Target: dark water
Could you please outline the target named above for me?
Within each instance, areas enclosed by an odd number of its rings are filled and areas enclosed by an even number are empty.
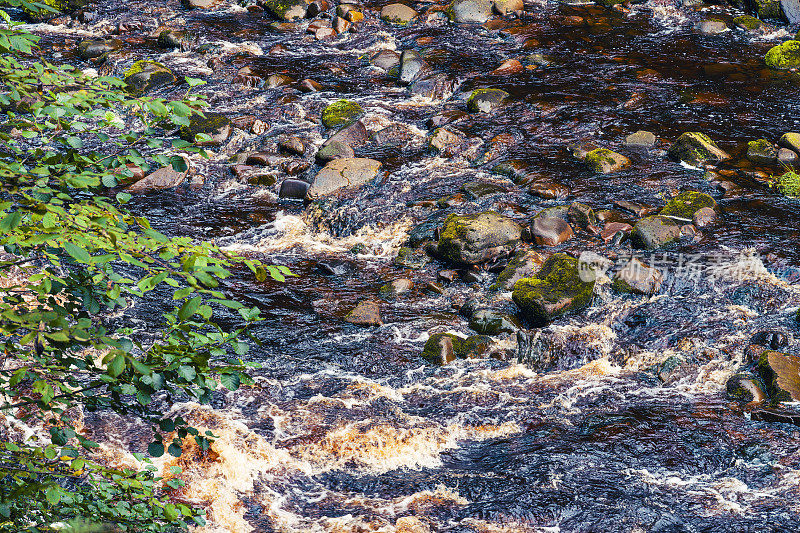
[[[101,2],[97,21],[81,28],[102,36],[122,21],[133,29],[120,35],[128,44],[102,67],[121,74],[136,58],[158,59],[180,74],[204,78],[211,109],[234,116],[254,115],[270,126],[265,135],[237,133],[207,161],[192,161],[206,185],[137,198],[132,204],[168,233],[215,239],[224,246],[290,267],[299,277],[259,284],[242,273],[225,286],[241,302],[260,307],[266,320],[255,331],[262,344],[250,356],[261,364],[254,387],[216,397],[211,409],[189,404],[176,407],[194,423],[221,435],[207,457],[190,450],[181,460],[189,487],[179,496],[207,507],[211,521],[206,531],[699,532],[787,532],[800,530],[800,434],[794,425],[753,421],[747,409],[725,400],[725,382],[741,365],[749,337],[765,328],[784,331],[795,348],[793,313],[800,301],[791,273],[800,266],[799,201],[782,197],[765,182],[778,167],[759,168],[743,159],[747,141],[800,130],[800,84],[796,74],[765,71],[762,55],[788,32],[699,34],[692,24],[711,15],[729,21],[739,12],[724,6],[679,9],[671,4],[645,3],[623,13],[592,5],[527,3],[524,14],[480,26],[431,21],[397,29],[377,20],[381,3],[368,3],[359,31],[322,43],[305,33],[308,21],[276,28],[268,15],[231,7],[215,12],[186,11],[173,1],[163,3]],[[683,188],[713,193],[720,206],[720,223],[669,255],[664,289],[654,298],[618,296],[601,279],[591,308],[580,315],[559,320],[540,333],[558,358],[554,368],[534,370],[516,362],[516,336],[498,335],[496,356],[431,367],[418,356],[428,335],[441,330],[471,334],[457,307],[475,295],[515,313],[508,294],[494,295],[486,291],[496,275],[483,271],[476,282],[453,281],[440,296],[423,289],[445,265],[434,262],[419,271],[395,267],[392,262],[410,227],[431,217],[493,209],[523,222],[542,208],[580,200],[601,211],[622,200],[657,206]],[[277,189],[238,182],[227,170],[230,156],[252,150],[276,151],[280,136],[299,135],[317,148],[326,137],[318,117],[325,105],[342,97],[362,104],[370,132],[396,123],[411,128],[402,147],[369,145],[356,154],[381,160],[387,173],[381,180],[317,209],[277,198]],[[472,88],[499,87],[513,95],[511,104],[492,114],[467,114],[450,125],[488,144],[498,133],[514,136],[497,159],[477,166],[464,158],[436,158],[426,151],[427,119],[445,110],[462,110]],[[436,99],[414,98],[383,71],[368,66],[368,57],[380,49],[420,51],[432,67],[454,83],[454,95]],[[709,174],[666,159],[663,150],[684,131],[704,131],[735,157]],[[399,277],[413,280],[414,290],[395,301],[380,301],[384,324],[376,329],[352,326],[341,319],[360,299],[377,297],[380,286]],[[627,170],[606,176],[594,174],[569,154],[568,144],[589,142],[621,151],[634,162]],[[87,418],[88,431],[127,430],[106,452],[118,462],[146,446],[146,431],[130,422]],[[569,198],[544,200],[490,170],[496,163],[522,160],[529,180],[568,186]],[[230,83],[237,70],[248,65],[262,78],[277,73],[321,83],[323,92],[301,94],[296,83],[272,89],[253,89]],[[151,37],[157,18],[195,34],[195,45],[184,52],[159,50]],[[83,67],[98,67],[70,56],[76,29],[44,27],[44,49]],[[577,253],[588,249],[612,258],[629,253],[629,245],[607,246],[598,238],[582,232],[560,248]],[[544,54],[550,64],[507,77],[490,74],[504,60],[532,53]],[[462,194],[442,209],[434,204],[475,180],[499,184],[507,191],[471,200]],[[650,153],[624,150],[623,137],[637,130],[652,130],[660,140]],[[131,318],[145,331],[162,303],[155,300],[132,309]],[[703,266],[694,278],[674,267],[680,253]],[[614,217],[632,223],[638,217],[618,209]],[[161,96],[177,96],[186,87],[161,89]],[[205,64],[214,57],[222,60],[213,72]],[[679,364],[670,372],[661,365],[671,358]],[[339,273],[325,273],[325,262],[338,266]]]

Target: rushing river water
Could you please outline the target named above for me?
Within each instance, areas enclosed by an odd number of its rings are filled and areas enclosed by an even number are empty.
[[[177,2],[101,2],[92,21],[71,26],[37,25],[47,56],[120,75],[135,59],[157,59],[179,74],[202,78],[211,109],[234,117],[252,114],[269,126],[262,136],[239,130],[206,161],[192,161],[205,185],[136,197],[132,205],[167,233],[215,240],[225,247],[290,267],[299,277],[261,284],[243,274],[225,286],[239,301],[260,307],[266,320],[254,331],[262,343],[248,357],[260,363],[254,387],[216,395],[211,407],[183,403],[174,410],[219,436],[208,455],[189,449],[181,458],[157,459],[158,466],[182,465],[187,486],[178,496],[208,509],[208,531],[453,532],[787,532],[800,530],[800,427],[762,420],[725,396],[725,382],[742,364],[750,338],[761,330],[781,330],[793,346],[794,315],[800,300],[794,266],[800,267],[800,201],[784,198],[765,182],[779,167],[757,167],[743,158],[747,141],[800,130],[800,86],[797,75],[764,69],[764,52],[791,33],[785,26],[708,35],[694,29],[695,22],[713,17],[730,23],[740,11],[716,4],[681,8],[660,0],[617,10],[597,6],[525,1],[525,12],[481,24],[453,24],[433,16],[437,4],[411,3],[423,16],[405,28],[379,21],[380,2],[367,2],[359,29],[322,42],[306,32],[309,21],[277,25],[268,14],[225,3],[214,10],[186,10]],[[445,283],[441,295],[425,289],[447,265],[435,261],[416,271],[392,264],[413,225],[450,214],[495,210],[523,222],[542,208],[579,201],[601,211],[622,200],[656,206],[682,188],[713,193],[719,205],[720,222],[672,252],[663,287],[655,297],[619,296],[601,276],[590,309],[538,331],[556,363],[544,368],[517,362],[517,336],[496,335],[494,357],[430,366],[419,357],[426,339],[434,332],[472,333],[457,308],[475,296],[514,314],[509,294],[488,292],[496,274],[482,271],[469,281]],[[276,169],[276,186],[251,186],[229,173],[229,157],[246,151],[275,151],[282,135],[306,139],[308,162],[327,135],[318,120],[323,107],[341,97],[360,103],[370,133],[392,125],[402,132],[397,143],[370,143],[355,153],[382,161],[385,176],[320,208],[277,198],[284,171]],[[452,110],[455,128],[488,144],[499,134],[506,135],[493,162],[479,165],[463,157],[436,157],[427,148],[428,118]],[[416,49],[447,82],[443,95],[415,96],[368,60],[376,51]],[[108,460],[130,464],[130,452],[146,449],[148,428],[104,415],[86,416],[87,431],[103,442]],[[666,158],[664,150],[684,131],[703,131],[735,157],[708,174]],[[415,289],[395,300],[380,300],[383,326],[362,328],[341,320],[362,298],[377,298],[380,286],[399,277],[411,279]],[[588,142],[625,152],[634,163],[622,172],[599,176],[573,157],[567,145]],[[126,43],[100,67],[73,56],[76,41],[115,33]],[[567,198],[544,199],[491,170],[499,161],[519,160],[528,181],[570,191]],[[509,91],[511,103],[492,113],[464,113],[469,92],[487,86]],[[613,258],[630,251],[628,242],[613,246],[584,231],[558,249],[577,253],[588,250]],[[184,50],[159,50],[153,37],[157,25],[191,31],[195,40]],[[231,83],[239,69],[248,66],[258,78],[282,73],[296,81],[272,89]],[[636,130],[653,131],[659,141],[650,151],[625,150],[623,138]],[[503,60],[540,54],[539,64],[512,75],[491,74]],[[163,303],[149,300],[132,309],[129,318],[144,331]],[[475,198],[460,192],[464,183],[493,183],[495,192]],[[300,93],[297,82],[309,78],[323,86],[319,92]],[[678,254],[692,259],[694,271],[675,267]],[[157,94],[178,96],[186,87],[163,87]],[[638,217],[617,208],[617,218],[633,223]]]

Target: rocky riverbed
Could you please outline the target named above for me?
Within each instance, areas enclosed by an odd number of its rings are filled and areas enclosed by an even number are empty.
[[[795,531],[800,529],[800,365],[797,338],[800,297],[800,177],[792,171],[800,158],[800,4],[795,0],[724,4],[673,1],[572,3],[489,0],[341,3],[319,0],[72,1],[58,4],[64,13],[34,26],[49,60],[125,79],[133,94],[178,97],[190,89],[184,78],[202,79],[209,112],[163,138],[203,136],[210,158],[189,157],[185,174],[150,164],[131,169],[132,206],[168,234],[193,236],[291,268],[299,277],[261,284],[243,273],[224,287],[233,297],[260,307],[267,320],[257,328],[256,387],[216,395],[211,406],[178,405],[183,418],[220,436],[207,454],[189,448],[183,457],[157,460],[160,469],[179,464],[188,486],[175,496],[208,509],[208,531],[562,532],[573,531]],[[147,428],[95,412],[83,421],[110,461],[126,465],[147,446]],[[153,298],[119,317],[144,333],[166,303]]]

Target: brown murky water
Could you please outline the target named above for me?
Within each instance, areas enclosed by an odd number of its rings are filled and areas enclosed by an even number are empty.
[[[762,55],[788,32],[699,34],[692,24],[711,15],[729,21],[739,12],[723,6],[679,9],[663,2],[641,4],[624,13],[596,6],[527,1],[523,15],[482,25],[456,25],[434,20],[398,29],[377,20],[381,2],[368,2],[360,30],[323,43],[305,33],[308,21],[277,27],[268,16],[228,4],[213,12],[188,11],[173,2],[101,2],[95,22],[75,28],[40,26],[46,53],[86,68],[98,68],[72,56],[73,41],[113,30],[119,21],[142,25],[120,35],[128,44],[104,66],[119,74],[136,59],[155,58],[182,74],[208,79],[203,89],[213,109],[233,116],[254,115],[270,126],[265,135],[238,133],[208,161],[194,162],[206,181],[202,190],[178,190],[136,199],[133,205],[167,232],[203,238],[289,266],[299,276],[284,283],[257,283],[243,275],[225,287],[240,301],[260,306],[267,320],[255,331],[262,344],[250,357],[261,363],[254,388],[216,395],[211,406],[177,405],[185,418],[220,435],[207,456],[191,450],[178,459],[160,460],[159,465],[181,464],[188,486],[178,497],[206,506],[210,520],[206,531],[694,532],[787,532],[800,530],[800,434],[795,426],[755,421],[724,397],[725,380],[741,365],[744,346],[756,331],[778,329],[792,337],[800,292],[792,282],[799,266],[798,201],[780,197],[757,171],[778,172],[780,168],[757,168],[742,158],[747,141],[800,129],[800,86],[796,75],[765,71]],[[422,290],[444,265],[434,262],[420,270],[398,268],[391,262],[415,223],[491,208],[523,222],[542,208],[580,200],[599,211],[624,200],[657,206],[681,188],[710,192],[720,204],[721,223],[671,253],[693,256],[705,267],[694,279],[670,268],[661,295],[648,299],[616,296],[602,278],[589,311],[557,321],[542,332],[559,358],[554,369],[533,369],[516,361],[516,336],[498,335],[498,358],[461,360],[444,367],[428,367],[418,355],[431,332],[471,332],[456,308],[470,297],[493,298],[496,306],[515,312],[507,295],[489,296],[494,274],[482,271],[475,282],[454,281],[439,295]],[[382,160],[387,177],[317,209],[277,198],[277,188],[241,184],[227,170],[230,155],[254,149],[274,150],[279,137],[296,134],[318,147],[326,137],[318,119],[323,106],[340,98],[354,99],[366,109],[365,123],[371,132],[396,124],[408,131],[399,145],[369,145],[356,154]],[[465,114],[451,125],[483,142],[510,133],[499,158],[481,166],[462,158],[436,158],[425,149],[430,117],[447,110],[466,110],[465,99],[474,88],[499,87],[512,94],[512,103],[492,114]],[[385,72],[368,65],[370,55],[380,50],[417,49],[454,87],[441,98],[414,97]],[[667,159],[663,151],[683,131],[703,131],[736,157],[711,175]],[[104,447],[113,461],[132,462],[131,452],[146,449],[147,429],[100,414],[85,420],[95,437],[123,432]],[[380,285],[405,276],[416,288],[400,299],[381,302],[384,326],[363,329],[341,320],[359,299],[377,296]],[[623,151],[634,162],[626,171],[597,176],[570,155],[567,144],[588,142]],[[522,160],[529,181],[561,184],[571,191],[567,199],[545,200],[491,170],[498,162]],[[243,65],[265,78],[275,73],[320,82],[323,92],[301,93],[296,82],[280,88],[248,88],[230,82]],[[164,52],[148,36],[156,27],[156,20],[192,31],[197,39],[191,50]],[[607,246],[595,236],[580,234],[562,248],[614,256],[628,252],[628,245]],[[542,53],[546,64],[508,77],[490,74],[505,59],[522,57]],[[435,201],[458,193],[473,180],[499,185],[502,191],[437,207]],[[639,129],[655,132],[659,142],[649,153],[625,150],[623,137]],[[162,301],[141,302],[124,319],[146,332]],[[213,57],[223,59],[213,72],[206,64]],[[412,3],[421,13],[436,4]],[[637,218],[620,210],[623,221]]]

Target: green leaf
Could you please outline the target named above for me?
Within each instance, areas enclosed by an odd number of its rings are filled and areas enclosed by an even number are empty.
[[[185,321],[191,317],[196,313],[200,306],[202,302],[202,296],[197,296],[193,298],[186,301],[181,307],[179,311],[177,316],[180,321]]]
[[[178,375],[182,377],[185,380],[189,382],[193,382],[196,377],[196,372],[194,368],[190,366],[186,365],[180,365],[177,370]]]
[[[163,442],[157,441],[153,441],[148,446],[148,454],[153,457],[159,457],[163,456],[165,451]]]
[[[88,264],[92,262],[92,258],[90,254],[84,249],[76,245],[71,242],[64,242],[62,245],[65,251],[71,256],[78,262]]]
[[[57,505],[61,501],[62,493],[57,487],[51,487],[46,490],[45,495],[48,502],[52,505]]]
[[[228,373],[220,375],[221,384],[226,388],[232,391],[234,391],[238,389],[240,385],[240,377],[238,373]]]
[[[174,457],[178,457],[181,455],[182,451],[181,447],[173,443],[168,446],[167,452]]]
[[[117,377],[124,371],[125,367],[125,356],[121,354],[117,354],[108,365],[107,370],[109,375],[113,377]]]

